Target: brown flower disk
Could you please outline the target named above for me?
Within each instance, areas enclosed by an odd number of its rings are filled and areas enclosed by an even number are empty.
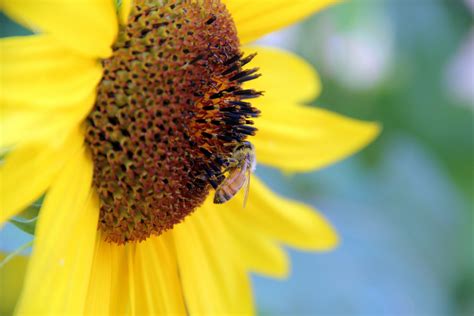
[[[258,116],[259,111],[243,100],[260,96],[258,91],[241,89],[241,84],[258,76],[257,69],[241,69],[254,55],[244,57],[240,51],[235,26],[224,5],[217,1],[175,1],[162,4],[156,1],[136,1],[127,26],[122,26],[111,58],[103,61],[104,75],[98,89],[97,101],[87,120],[86,138],[94,163],[93,183],[98,193],[101,205],[99,227],[107,241],[121,244],[131,241],[141,241],[153,234],[158,235],[181,221],[204,201],[210,190],[221,182],[226,163],[236,145],[255,133],[251,118]]]

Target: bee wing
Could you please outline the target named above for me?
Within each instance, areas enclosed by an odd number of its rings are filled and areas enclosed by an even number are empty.
[[[244,184],[245,188],[243,203],[243,208],[245,208],[249,192],[250,183],[251,171],[252,173],[251,168],[247,168],[246,173],[246,179]]]

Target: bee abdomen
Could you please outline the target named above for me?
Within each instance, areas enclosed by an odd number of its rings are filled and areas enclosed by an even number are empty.
[[[221,204],[226,202],[230,200],[235,194],[233,194],[230,190],[229,192],[229,188],[218,188],[215,193],[214,199],[214,203],[217,204]]]

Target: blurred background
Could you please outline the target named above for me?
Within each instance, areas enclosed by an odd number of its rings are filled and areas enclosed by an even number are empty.
[[[290,250],[293,272],[288,281],[254,277],[256,299],[260,315],[474,315],[474,170],[474,132],[473,121],[474,99],[474,0],[352,0],[333,7],[289,29],[267,36],[261,42],[267,45],[283,47],[304,57],[318,69],[323,83],[323,94],[314,104],[355,118],[381,122],[383,131],[378,140],[362,152],[325,170],[303,175],[284,176],[275,170],[259,167],[257,173],[280,194],[311,204],[326,216],[339,231],[342,241],[339,248],[329,253],[311,254]],[[12,250],[27,241],[29,237],[9,225],[0,232],[0,250]],[[0,17],[0,35],[25,32]],[[8,281],[8,271],[2,271],[1,279]]]
[[[474,0],[352,0],[333,7],[294,27],[266,37],[261,43],[286,48],[304,57],[318,69],[323,83],[323,95],[313,104],[356,118],[381,122],[384,130],[377,141],[358,154],[327,169],[310,174],[286,177],[273,170],[259,168],[257,172],[281,194],[308,202],[328,217],[341,235],[342,243],[336,251],[320,254],[308,254],[290,250],[293,268],[290,280],[280,281],[256,277],[254,281],[259,309],[262,315],[294,314],[313,315],[474,315],[474,170],[474,130],[473,121],[474,99]]]

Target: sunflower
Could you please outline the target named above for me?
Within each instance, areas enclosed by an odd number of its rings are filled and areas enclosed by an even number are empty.
[[[259,163],[288,172],[300,172],[318,169],[349,155],[369,143],[378,133],[378,125],[349,119],[323,110],[302,105],[316,98],[320,91],[319,77],[306,62],[291,54],[277,49],[246,45],[261,36],[297,21],[333,2],[329,0],[299,1],[277,0],[186,0],[118,2],[97,0],[83,1],[48,1],[23,0],[1,2],[2,10],[12,19],[38,32],[30,36],[3,38],[0,43],[2,52],[1,131],[0,145],[6,156],[0,170],[1,223],[17,214],[40,197],[44,196],[36,228],[33,249],[16,312],[20,314],[189,314],[254,313],[254,308],[248,272],[253,272],[273,277],[284,277],[289,273],[288,260],[280,245],[315,251],[329,250],[337,244],[338,238],[328,222],[310,207],[275,195],[255,176],[247,179],[249,164],[234,157],[239,146],[252,143]],[[222,204],[213,204],[214,190],[222,190],[231,173],[251,182],[248,204],[243,208],[244,196],[236,189],[226,194],[230,200]],[[246,153],[245,160],[251,159],[254,154]]]

